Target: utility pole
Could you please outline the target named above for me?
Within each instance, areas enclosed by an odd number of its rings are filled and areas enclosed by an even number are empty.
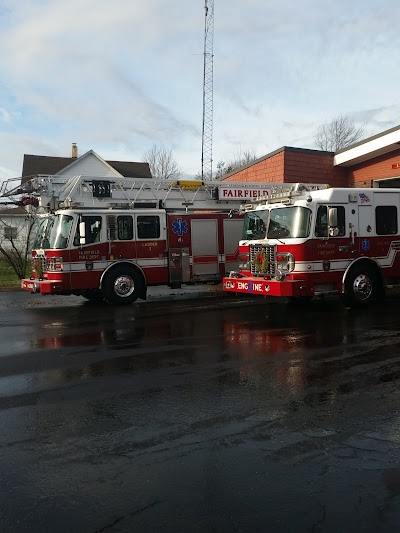
[[[204,61],[203,84],[203,112],[202,135],[202,171],[201,173],[202,179],[213,180],[212,169],[212,151],[213,129],[213,44],[214,22],[214,0],[205,0],[205,21],[204,44]]]

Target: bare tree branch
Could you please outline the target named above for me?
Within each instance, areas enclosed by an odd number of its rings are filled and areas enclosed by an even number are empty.
[[[31,213],[27,213],[23,221],[21,220],[16,224],[12,217],[12,213],[0,214],[0,254],[4,257],[7,262],[13,269],[19,279],[25,278],[28,263],[30,256],[30,247],[32,232],[36,222],[36,218],[34,212],[34,208],[30,207]]]
[[[362,138],[365,134],[364,128],[356,126],[355,122],[347,115],[339,115],[330,122],[321,125],[317,130],[315,137],[315,146],[321,150],[334,152],[342,148],[350,146]]]
[[[230,162],[226,163],[223,161],[219,161],[217,164],[217,168],[216,179],[220,178],[229,173],[241,167],[249,164],[255,161],[258,157],[254,151],[248,150],[244,150],[246,151],[241,151],[237,154],[234,157]]]
[[[152,176],[157,179],[177,179],[180,175],[182,171],[181,170],[174,158],[171,149],[167,149],[153,144],[153,147],[144,154],[143,158],[149,165]]]

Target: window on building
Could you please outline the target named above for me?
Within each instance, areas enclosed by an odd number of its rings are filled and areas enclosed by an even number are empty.
[[[17,237],[17,229],[16,227],[4,226],[3,230],[4,232],[4,238],[11,241],[11,240],[15,240]]]
[[[133,238],[133,217],[129,215],[127,216],[117,216],[118,238],[120,240],[132,240]]]
[[[398,229],[397,206],[377,206],[375,210],[376,224],[376,235],[392,235],[398,233]]]
[[[145,215],[147,216],[137,216],[137,234],[139,239],[156,239],[160,237],[160,216]]]

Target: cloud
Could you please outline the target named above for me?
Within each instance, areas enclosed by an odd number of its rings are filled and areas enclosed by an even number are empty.
[[[72,141],[87,149],[92,148],[107,160],[114,154],[126,159],[138,159],[154,143],[171,146],[178,161],[186,172],[195,174],[201,167],[201,151],[204,4],[177,0],[148,0],[141,2],[90,0],[3,0],[0,7],[0,46],[4,52],[0,58],[1,96],[0,121],[11,147],[0,151],[5,169],[21,168],[23,153],[47,149],[43,154],[65,155]],[[355,1],[306,0],[302,2],[262,0],[218,0],[214,7],[214,116],[213,149],[214,160],[227,159],[240,147],[257,151],[261,155],[285,145],[312,147],[314,131],[319,124],[343,113],[351,113],[358,122],[365,122],[372,134],[400,123],[397,89],[400,79],[395,52],[400,40],[394,21],[400,16],[400,4],[392,0],[377,5],[375,0]],[[6,153],[7,149],[15,158],[12,162]]]
[[[19,117],[19,113],[13,112],[14,111],[9,111],[6,109],[2,107],[0,107],[0,122],[7,123],[5,124],[10,124],[14,122]]]

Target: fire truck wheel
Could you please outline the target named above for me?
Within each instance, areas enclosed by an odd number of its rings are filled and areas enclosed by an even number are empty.
[[[377,300],[381,292],[381,289],[379,280],[373,269],[367,265],[360,265],[352,268],[347,275],[345,282],[345,291],[343,295],[343,299],[345,304],[351,307],[363,307]]]
[[[113,269],[108,273],[103,283],[103,291],[105,299],[108,303],[122,305],[128,305],[136,301],[139,296],[140,291],[138,290],[142,283],[142,281],[138,273],[134,269],[127,267],[121,266]]]

